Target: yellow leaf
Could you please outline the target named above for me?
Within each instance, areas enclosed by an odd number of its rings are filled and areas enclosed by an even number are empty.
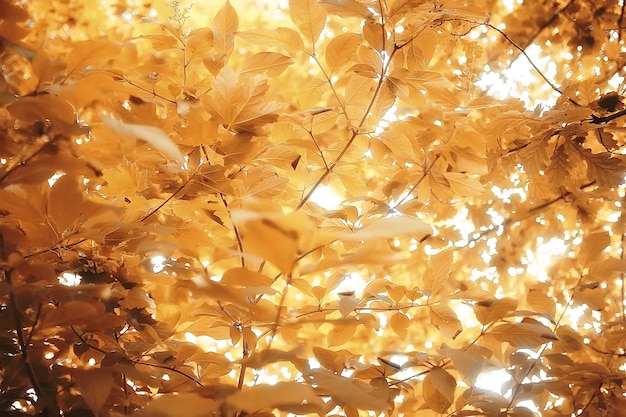
[[[354,64],[348,71],[354,72],[361,76],[366,78],[373,79],[379,78],[378,72],[376,68],[368,64]]]
[[[71,74],[86,67],[102,61],[114,58],[119,56],[122,45],[107,41],[98,41],[88,40],[74,43],[74,47],[67,57],[66,70],[68,74]]]
[[[474,305],[474,310],[478,320],[484,325],[498,321],[505,317],[509,312],[514,311],[517,307],[517,300],[506,297],[505,298],[479,301]]]
[[[255,352],[248,358],[247,358],[237,362],[252,368],[260,369],[269,364],[284,361],[295,363],[305,359],[301,359],[297,356],[303,353],[303,346],[299,345],[293,349],[288,351],[279,350],[275,349],[263,350],[259,352]]]
[[[431,297],[438,296],[447,284],[453,259],[453,252],[450,250],[445,250],[431,257],[429,268],[426,271],[423,278],[424,282],[424,292]]]
[[[277,408],[282,411],[297,414],[317,413],[319,416],[325,415],[324,408],[324,402],[311,387],[302,383],[294,382],[279,382],[275,385],[259,384],[252,387],[248,387],[228,397],[226,401],[235,408],[250,413],[254,413],[264,409],[272,409]]]
[[[239,267],[230,269],[224,273],[220,282],[225,285],[246,287],[250,286],[255,287],[268,287],[272,285],[273,279],[260,273],[244,268]]]
[[[289,170],[295,170],[298,162],[301,156],[302,155],[291,148],[293,147],[277,145],[268,148],[263,152],[264,153],[255,159],[263,161],[277,168]]]
[[[260,256],[273,264],[280,269],[282,273],[286,274],[290,271],[297,256],[297,234],[291,230],[285,229],[275,222],[267,219],[246,223],[245,227],[244,242],[244,247],[247,252]]]
[[[298,33],[291,29],[283,27],[279,27],[273,30],[267,29],[255,29],[238,32],[237,35],[248,42],[258,45],[267,46],[275,46],[284,49],[289,52],[295,52],[303,48],[303,42]]]
[[[363,410],[390,410],[389,404],[385,401],[372,395],[374,390],[372,386],[368,385],[361,381],[336,375],[321,369],[317,369],[309,372],[306,376],[311,379],[313,383],[317,384],[320,390],[341,402]]]
[[[291,18],[304,36],[314,44],[317,40],[326,23],[327,14],[318,3],[317,0],[289,0],[289,9]]]
[[[156,310],[156,320],[161,321],[167,323],[170,327],[174,329],[178,324],[181,317],[181,313],[179,305],[168,303],[158,303]]]
[[[353,336],[356,331],[358,324],[357,320],[350,319],[346,319],[334,323],[333,328],[328,332],[327,337],[327,344],[329,347],[341,345],[345,343]]]
[[[100,318],[102,313],[97,310],[94,304],[83,301],[69,301],[52,310],[46,314],[43,321],[44,325],[49,327],[86,324],[93,322]]]
[[[120,135],[134,137],[141,139],[151,145],[164,155],[176,161],[181,167],[185,164],[185,160],[182,154],[176,145],[164,131],[157,127],[146,125],[129,123],[116,119],[106,113],[101,116],[102,120],[107,126]]]
[[[455,312],[449,306],[438,304],[430,306],[430,321],[432,325],[441,331],[444,336],[454,339],[460,334],[463,329],[463,327]]]
[[[283,73],[287,68],[295,62],[292,58],[275,52],[260,52],[249,57],[243,64],[241,74],[255,74],[266,73],[268,77],[276,77]]]
[[[397,217],[389,217],[376,220],[352,232],[347,232],[340,235],[345,239],[354,240],[364,240],[386,238],[391,238],[405,236],[417,236],[421,237],[428,234],[432,233],[432,228],[417,218],[406,216],[399,216]]]
[[[374,16],[366,5],[356,0],[318,0],[321,6],[328,12],[343,17],[353,17],[370,19]]]
[[[440,368],[433,368],[426,376],[423,382],[422,389],[424,399],[429,408],[439,413],[444,413],[451,405],[454,399],[454,391],[456,387],[456,380],[446,371]]]
[[[123,307],[129,309],[156,308],[155,302],[150,297],[143,289],[139,288],[130,288],[127,292],[123,299],[118,303]]]
[[[114,379],[110,370],[95,368],[97,369],[76,370],[73,376],[80,391],[82,397],[95,416],[99,416],[101,410],[114,386]]]
[[[367,20],[363,27],[363,36],[368,43],[369,43],[371,47],[380,52],[382,52],[385,44],[386,44],[386,31],[384,31],[384,27],[379,23],[371,20]]]
[[[143,35],[134,39],[146,39],[150,41],[154,50],[159,51],[176,48],[180,45],[177,38],[173,36],[169,35]]]
[[[540,287],[538,288],[532,288],[532,287],[528,289],[526,296],[526,301],[533,311],[538,313],[543,314],[552,319],[554,319],[556,312],[556,303],[554,299],[546,294],[547,288]]]
[[[397,312],[391,316],[389,323],[390,326],[397,335],[402,338],[405,338],[407,334],[407,330],[410,324],[408,317],[404,314],[400,312]]]
[[[585,267],[589,267],[591,262],[598,258],[598,257],[610,243],[610,234],[606,231],[600,231],[602,232],[593,233],[585,237],[579,249],[578,261],[581,266]]]
[[[548,328],[542,324],[532,319],[526,319],[522,322],[518,323],[506,323],[498,326],[490,331],[489,334],[493,334],[498,341],[510,343],[513,347],[520,348],[535,348],[549,342],[558,340],[558,337]]]
[[[212,29],[216,49],[228,57],[231,53],[234,47],[235,34],[237,31],[239,23],[237,13],[228,0],[227,0],[224,6],[219,10],[214,19]]]
[[[63,232],[72,228],[80,221],[86,219],[81,219],[83,198],[84,193],[80,190],[75,176],[64,175],[55,182],[50,192],[48,200],[48,215],[55,225],[58,232]]]
[[[360,299],[352,297],[342,297],[339,301],[338,305],[338,309],[343,317],[346,317],[350,315],[358,305],[360,303]]]
[[[333,72],[345,65],[353,58],[358,47],[362,43],[362,38],[360,35],[353,33],[345,33],[332,38],[326,48],[325,60],[332,73]]]
[[[470,176],[470,174],[454,172],[446,172],[442,174],[448,180],[450,187],[454,193],[460,196],[479,196],[483,191],[483,187],[479,180],[476,176]]]
[[[152,400],[144,410],[135,414],[139,417],[179,417],[183,415],[186,417],[204,417],[217,409],[217,404],[215,400],[203,397],[195,393],[176,393],[174,394],[166,394]]]

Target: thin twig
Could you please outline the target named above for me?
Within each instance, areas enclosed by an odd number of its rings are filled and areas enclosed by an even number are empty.
[[[37,376],[32,364],[28,357],[28,347],[27,342],[24,336],[23,325],[21,318],[21,311],[19,307],[15,293],[14,286],[12,282],[11,275],[12,270],[0,270],[9,288],[9,308],[14,321],[15,328],[22,359],[30,381],[37,397],[41,401],[46,402],[46,395]]]
[[[446,18],[445,21],[461,21],[479,26],[484,26],[494,30],[502,36],[515,48],[526,58],[529,63],[533,68],[548,85],[556,92],[560,95],[564,93],[550,80],[545,75],[537,66],[533,61],[528,55],[524,49],[513,40],[503,31],[492,24],[491,23],[474,21],[469,19],[455,17],[453,18]],[[569,97],[569,101],[576,106],[580,106],[581,105],[574,100]]]
[[[0,176],[0,183],[4,182],[8,176],[14,173],[18,169],[23,167],[26,165],[45,150],[54,144],[58,140],[63,136],[57,135],[49,141],[45,143],[29,156],[13,166],[7,170],[4,174]]]
[[[199,379],[193,376],[187,374],[173,366],[171,366],[156,364],[130,358],[124,355],[123,358],[134,364],[147,366],[171,371],[187,378],[193,381],[199,386],[204,386]],[[113,354],[118,352],[110,352],[93,345],[92,345],[84,338],[84,334],[79,333],[74,326],[69,326],[77,337],[78,337],[81,342],[91,349],[104,354]]]

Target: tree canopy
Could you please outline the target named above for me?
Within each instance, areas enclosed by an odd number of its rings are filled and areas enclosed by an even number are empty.
[[[373,0],[206,1],[54,0],[0,0],[0,347],[0,412],[4,415],[137,417],[266,416],[626,416],[626,350],[624,229],[626,118],[624,102],[624,6],[617,1]]]

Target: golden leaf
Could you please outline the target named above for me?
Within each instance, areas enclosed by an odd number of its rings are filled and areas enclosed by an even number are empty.
[[[327,337],[327,344],[329,347],[341,345],[345,343],[353,336],[356,331],[358,326],[358,322],[353,319],[346,319],[337,322],[333,324],[333,328],[328,332]]]
[[[332,374],[327,371],[319,369],[310,371],[306,376],[312,380],[312,382],[317,384],[322,391],[327,393],[341,403],[350,405],[356,408],[364,410],[389,410],[390,406],[387,402],[372,395],[374,388],[360,381]]]
[[[389,321],[389,325],[398,336],[404,339],[406,337],[408,328],[410,324],[408,317],[404,314],[400,312],[395,312],[391,317]]]
[[[356,51],[362,41],[362,37],[360,35],[352,33],[344,33],[346,34],[341,34],[331,39],[326,48],[325,60],[332,73],[334,72],[349,62],[353,58]]]
[[[289,10],[291,18],[294,23],[305,37],[314,44],[317,40],[326,23],[326,19],[327,15],[323,8],[318,4],[317,0],[289,0]]]
[[[356,0],[318,0],[319,4],[329,13],[338,15],[342,17],[353,17],[371,19],[373,15],[366,5]]]
[[[255,74],[266,73],[268,77],[276,77],[282,74],[288,67],[294,63],[294,60],[290,57],[274,52],[260,52],[249,57],[243,64],[241,74]]]
[[[426,376],[422,384],[422,392],[425,403],[431,409],[439,413],[444,413],[451,405],[453,401],[454,391],[456,387],[456,381],[448,372],[440,368],[433,368]]]
[[[275,46],[284,49],[288,52],[294,52],[303,49],[303,42],[298,33],[291,29],[283,27],[279,27],[275,29],[254,29],[238,32],[237,35],[248,42],[258,45],[267,46]]]
[[[314,390],[310,387],[301,383],[295,382],[279,382],[274,385],[260,384],[247,388],[232,395],[227,398],[227,402],[237,409],[243,410],[248,413],[253,413],[260,410],[277,408],[283,411],[296,414],[315,413],[321,416],[324,415],[324,402],[319,398]]]
[[[483,300],[479,301],[474,304],[474,310],[478,320],[484,325],[498,321],[505,317],[509,312],[514,311],[517,307],[517,300],[506,297],[501,299]]]
[[[107,369],[77,369],[73,375],[82,397],[87,404],[89,408],[96,416],[101,414],[101,410],[109,396],[114,386],[114,380],[111,371]]]
[[[151,145],[164,155],[176,161],[181,168],[185,164],[185,160],[179,149],[166,133],[158,127],[140,124],[128,123],[114,118],[110,115],[105,113],[101,117],[103,122],[110,128],[118,134],[125,136],[129,136],[138,138],[146,142]]]
[[[88,40],[86,41],[76,42],[72,50],[67,57],[66,70],[67,74],[72,74],[84,68],[102,61],[112,59],[118,56],[123,45],[108,41],[98,41]]]
[[[430,323],[440,331],[445,336],[452,339],[456,338],[462,331],[463,327],[455,312],[447,305],[438,304],[430,306]]]
[[[216,409],[218,405],[215,400],[201,396],[196,393],[177,393],[177,395],[170,394],[158,397],[151,401],[147,407],[136,415],[140,417],[179,417],[182,413],[187,417],[202,417]]]
[[[417,218],[406,216],[400,216],[398,217],[389,217],[375,220],[353,232],[349,232],[341,234],[344,239],[355,240],[364,240],[384,238],[391,238],[405,236],[421,236],[432,233],[432,228]]]
[[[558,337],[547,327],[540,323],[530,319],[524,319],[524,321],[517,323],[505,323],[494,328],[488,333],[495,336],[497,340],[510,343],[513,346],[519,348],[535,348],[551,341],[558,340]]]
[[[228,0],[227,0],[224,6],[219,10],[214,19],[212,28],[213,32],[214,45],[218,51],[228,57],[231,53],[234,47],[234,43],[235,35],[238,29],[239,21],[237,13]]]

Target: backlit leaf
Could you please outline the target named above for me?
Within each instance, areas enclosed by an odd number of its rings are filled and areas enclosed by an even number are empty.
[[[449,338],[454,339],[460,334],[463,329],[463,327],[455,312],[448,305],[437,304],[430,306],[430,323],[440,331],[444,335]]]
[[[102,409],[114,386],[114,380],[111,371],[106,369],[88,369],[86,370],[78,370],[73,376],[80,391],[82,397],[85,401],[94,415],[100,415]]]
[[[89,66],[97,63],[117,57],[119,55],[122,45],[106,41],[98,41],[88,40],[86,41],[78,42],[74,44],[74,47],[67,57],[66,70],[68,74],[72,74]]]
[[[324,414],[324,403],[317,395],[313,389],[308,386],[295,382],[280,382],[274,385],[260,384],[235,393],[227,399],[228,403],[239,409],[251,413],[263,409],[270,409],[277,408],[283,411],[299,414],[310,413]]]
[[[518,323],[505,323],[494,328],[489,333],[494,335],[499,341],[508,342],[513,346],[519,348],[535,348],[551,341],[559,340],[558,338],[550,329],[538,322],[532,321],[526,321]]]
[[[268,77],[277,77],[291,65],[295,62],[293,59],[287,56],[278,53],[270,52],[263,52],[250,56],[243,64],[241,74],[249,74],[266,73]]]
[[[373,222],[362,227],[353,232],[344,234],[343,237],[350,240],[362,240],[382,238],[391,238],[405,236],[422,236],[432,232],[432,228],[420,220],[416,218],[405,216],[399,217],[391,217],[374,220]]]
[[[275,29],[253,29],[242,31],[237,33],[237,36],[253,44],[267,46],[277,46],[289,52],[294,52],[303,49],[303,43],[298,33],[291,29],[283,27],[279,27]]]
[[[357,34],[351,33],[345,33],[333,38],[328,44],[326,50],[325,59],[328,66],[332,72],[333,72],[345,65],[354,57],[356,50],[362,41],[362,37]]]
[[[107,114],[102,114],[102,120],[105,124],[119,135],[139,138],[152,146],[165,156],[174,160],[181,166],[185,164],[185,160],[182,154],[176,145],[165,132],[158,127],[140,124],[129,123],[118,120]]]
[[[219,51],[227,56],[233,51],[235,35],[238,29],[239,21],[237,13],[228,0],[227,0],[222,8],[217,13],[213,21],[213,33],[215,45]]]
[[[327,371],[317,370],[311,370],[308,376],[321,390],[342,403],[350,405],[363,410],[387,410],[390,408],[386,401],[380,399],[372,395],[373,388],[369,385],[354,379],[332,374]]]
[[[314,44],[317,40],[321,32],[325,25],[327,14],[318,3],[317,0],[289,0],[289,11],[292,20],[307,39]]]

